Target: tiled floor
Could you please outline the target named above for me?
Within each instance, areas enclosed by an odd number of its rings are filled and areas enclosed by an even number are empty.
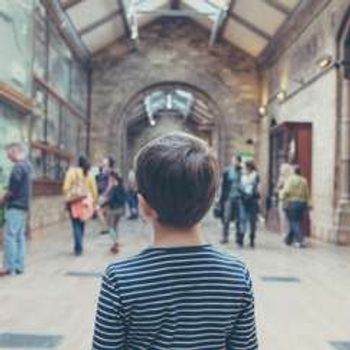
[[[241,257],[248,265],[251,271],[255,286],[260,346],[262,350],[328,350],[349,349],[341,346],[350,341],[350,247],[337,247],[325,244],[312,242],[312,248],[301,250],[284,247],[278,235],[266,233],[263,228],[259,234],[256,250],[248,249],[238,250],[232,245],[225,247],[229,252]],[[0,279],[0,333],[15,333],[64,336],[57,350],[90,350],[96,297],[99,286],[99,275],[107,264],[115,259],[109,252],[109,237],[97,235],[98,224],[94,221],[89,227],[86,239],[86,254],[82,257],[76,258],[70,253],[71,247],[70,227],[65,224],[48,229],[34,238],[29,247],[28,271],[21,277]],[[124,221],[121,228],[122,234],[122,252],[119,258],[134,254],[150,243],[151,234],[148,226],[140,222],[130,222]],[[204,226],[205,235],[210,242],[217,245],[220,238],[220,226],[218,221],[207,219]]]

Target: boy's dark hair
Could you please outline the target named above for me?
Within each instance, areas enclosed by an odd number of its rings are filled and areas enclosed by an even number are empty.
[[[144,197],[147,202],[158,214],[158,221],[162,224],[178,228],[188,228],[198,223],[208,211],[214,199],[218,181],[218,169],[217,160],[205,142],[188,134],[176,132],[155,139],[142,148],[136,159],[136,179],[139,193]]]

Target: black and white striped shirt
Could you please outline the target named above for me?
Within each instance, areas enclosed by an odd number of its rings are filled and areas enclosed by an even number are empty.
[[[115,350],[119,349],[138,350],[148,349],[153,350],[189,350],[254,350],[258,348],[257,343],[252,285],[248,270],[244,264],[231,256],[221,253],[208,244],[204,246],[169,248],[149,248],[131,259],[113,264],[108,267],[103,278],[98,304],[93,341],[93,350]]]

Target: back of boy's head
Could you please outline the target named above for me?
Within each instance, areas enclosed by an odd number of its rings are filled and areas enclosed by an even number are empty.
[[[139,192],[150,206],[157,212],[159,222],[164,225],[177,228],[189,228],[198,223],[206,214],[213,202],[218,182],[218,165],[215,157],[205,142],[197,138],[184,133],[177,132],[168,134],[152,141],[142,148],[136,159],[136,179]]]

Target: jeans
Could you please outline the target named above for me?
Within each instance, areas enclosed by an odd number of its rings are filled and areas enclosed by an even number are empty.
[[[303,236],[301,226],[302,221],[307,208],[307,204],[305,202],[295,201],[296,202],[291,202],[288,204],[286,212],[287,212],[287,216],[289,221],[290,227],[289,236],[288,234],[287,241],[288,243],[292,243],[294,241],[298,243],[302,243],[303,239]]]
[[[257,224],[257,220],[258,216],[259,208],[257,200],[254,199],[250,200],[245,200],[247,201],[242,200],[240,203],[240,216],[241,226],[240,231],[242,235],[242,240],[248,229],[248,225],[249,226],[250,234],[250,239],[251,243],[254,243],[255,238],[256,234]]]
[[[127,204],[128,202],[130,216],[134,217],[138,217],[139,213],[138,208],[138,196],[136,191],[130,190],[129,190],[127,194]]]
[[[78,219],[71,218],[72,225],[73,229],[74,247],[74,251],[75,255],[80,256],[83,252],[83,240],[85,228],[85,223],[82,221]]]
[[[4,235],[4,268],[12,275],[16,274],[16,272],[24,272],[24,267],[26,248],[26,242],[25,235],[27,215],[27,211],[19,209],[11,208],[6,211],[6,221]]]
[[[229,238],[230,223],[233,219],[235,220],[236,232],[236,241],[240,240],[239,239],[240,233],[240,221],[239,204],[238,200],[227,199],[224,203],[223,214],[222,218],[223,226],[223,236],[224,240]]]

